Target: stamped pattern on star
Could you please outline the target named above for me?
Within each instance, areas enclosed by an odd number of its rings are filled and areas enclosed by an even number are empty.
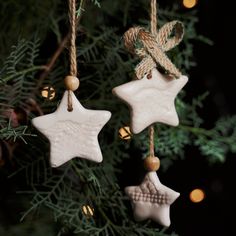
[[[152,124],[158,122],[173,126],[177,126],[179,123],[179,119],[175,107],[175,99],[180,90],[184,87],[188,80],[187,76],[182,76],[177,79],[172,78],[166,75],[162,75],[156,68],[154,68],[151,75],[151,79],[148,79],[146,74],[142,79],[129,82],[114,88],[113,93],[122,100],[128,104],[131,110],[131,129],[134,134],[137,134],[141,132],[146,128]]]
[[[151,219],[155,221],[164,226],[168,227],[170,224],[170,218],[169,214],[170,210],[170,205],[179,197],[179,193],[167,187],[161,183],[156,173],[157,172],[148,172],[145,177],[142,183],[138,186],[134,186],[126,187],[125,191],[131,200],[134,214],[134,218],[138,221],[146,220],[147,219]]]
[[[73,158],[78,157],[86,159],[97,162],[101,162],[103,158],[98,141],[97,137],[100,131],[110,118],[112,114],[108,111],[96,110],[92,110],[84,108],[77,99],[73,93],[72,94],[73,111],[68,113],[67,108],[67,102],[68,92],[66,91],[59,106],[55,112],[44,116],[37,117],[32,120],[33,125],[43,134],[49,139],[51,145],[50,150],[50,161],[52,167],[57,167],[63,164]]]

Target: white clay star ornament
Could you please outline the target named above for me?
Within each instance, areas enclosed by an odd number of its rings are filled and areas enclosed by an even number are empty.
[[[72,91],[70,92],[73,106],[73,111],[68,112],[68,91],[65,91],[60,104],[55,112],[50,114],[34,118],[32,121],[33,125],[43,134],[49,139],[51,145],[50,150],[50,162],[52,167],[57,167],[61,165],[75,157],[78,157],[90,160],[96,162],[101,162],[103,158],[98,141],[97,137],[100,131],[110,118],[111,114],[109,111],[85,109],[77,99]]]
[[[187,76],[182,76],[177,79],[172,78],[166,75],[162,75],[155,67],[151,72],[151,78],[146,74],[142,79],[129,82],[114,88],[113,93],[122,100],[128,104],[131,109],[131,131],[135,134],[139,133],[152,124],[158,122],[173,126],[177,126],[179,123],[179,119],[175,107],[175,98],[179,92],[184,86],[188,80]]]
[[[157,172],[152,171],[147,173],[141,185],[137,186],[132,186],[124,188],[126,193],[131,200],[133,209],[134,215],[135,220],[140,221],[147,220],[145,219],[150,219],[166,227],[170,226],[170,205],[179,197],[179,193],[163,185],[160,181],[156,173]]]

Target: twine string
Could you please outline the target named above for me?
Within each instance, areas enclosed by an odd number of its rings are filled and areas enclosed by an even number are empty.
[[[70,44],[69,48],[70,66],[70,75],[75,76],[77,76],[77,65],[76,48],[76,0],[69,0],[69,12],[70,30]]]
[[[151,30],[151,34],[155,36],[157,35],[157,9],[156,4],[157,6],[156,0],[151,0],[151,9],[150,20]],[[154,135],[154,127],[152,124],[149,128],[149,155],[150,157],[154,157],[155,155]]]
[[[149,155],[150,157],[154,157],[155,156],[155,152],[154,137],[154,127],[152,124],[149,128]]]
[[[76,9],[76,0],[68,0],[69,6],[69,14],[70,30],[69,49],[70,70],[70,75],[73,76],[77,77],[77,65],[76,46],[76,31],[77,26]],[[73,110],[72,97],[71,95],[72,91],[70,90],[68,90],[68,111],[72,111]]]
[[[151,26],[151,34],[153,34],[155,36],[157,33],[157,7],[156,7],[157,5],[156,0],[151,0],[151,12],[150,16]]]

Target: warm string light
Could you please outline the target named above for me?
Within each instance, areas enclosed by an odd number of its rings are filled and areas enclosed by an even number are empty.
[[[130,140],[132,135],[131,131],[129,126],[123,126],[125,127],[121,127],[119,130],[119,137],[124,140]]]
[[[94,213],[94,208],[93,208],[89,205],[83,205],[82,208],[82,210],[85,216],[89,217],[93,217]]]
[[[55,89],[53,87],[49,86],[45,86],[41,91],[41,96],[49,100],[52,100],[55,96],[56,92],[55,94]]]
[[[205,196],[205,192],[201,189],[195,189],[191,191],[189,196],[191,201],[194,203],[198,203],[204,200]]]
[[[183,3],[184,7],[188,8],[192,8],[197,4],[197,0],[183,0]]]

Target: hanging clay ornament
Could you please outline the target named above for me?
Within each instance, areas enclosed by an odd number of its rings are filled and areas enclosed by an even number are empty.
[[[166,227],[170,226],[170,205],[178,198],[180,194],[169,188],[163,185],[160,181],[156,173],[157,172],[152,171],[147,173],[141,185],[137,186],[130,186],[125,188],[126,193],[131,200],[133,209],[134,215],[135,220],[140,221],[147,220],[145,219],[150,219]]]
[[[32,120],[33,125],[43,134],[49,139],[51,145],[50,156],[51,157],[50,162],[52,167],[57,167],[63,164],[73,158],[78,157],[90,160],[96,162],[101,162],[103,158],[98,141],[97,137],[100,131],[110,118],[111,114],[109,111],[85,109],[77,99],[72,91],[70,91],[73,106],[73,110],[69,112],[68,109],[68,91],[65,91],[62,100],[60,104],[55,112],[47,115],[37,117]]]
[[[60,104],[55,112],[50,114],[34,118],[32,121],[33,125],[43,134],[49,139],[51,145],[50,150],[50,162],[52,167],[57,167],[61,165],[75,157],[78,157],[90,160],[96,162],[101,162],[103,158],[98,141],[98,134],[111,117],[111,113],[108,111],[87,109],[83,107],[75,96],[73,92],[78,89],[80,82],[77,76],[78,74],[76,48],[76,38],[77,22],[78,22],[76,10],[76,0],[68,0],[69,8],[70,31],[69,46],[70,74],[66,76],[64,82],[67,90],[65,91]]]
[[[151,74],[145,75],[142,79],[129,82],[114,88],[113,93],[122,100],[128,104],[131,110],[131,131],[135,134],[139,133],[152,124],[158,122],[166,124],[173,126],[177,126],[179,123],[179,119],[175,107],[175,99],[180,90],[184,87],[188,80],[187,76],[181,76],[177,79],[171,77],[166,75],[161,74],[156,68],[152,68]]]

